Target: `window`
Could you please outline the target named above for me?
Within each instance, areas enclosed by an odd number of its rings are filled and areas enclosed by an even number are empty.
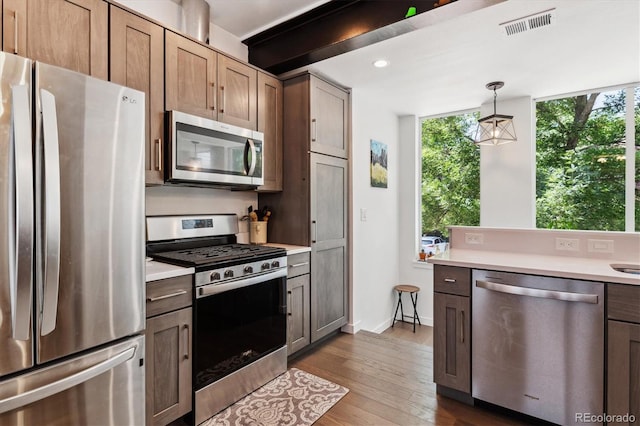
[[[536,220],[538,228],[569,229],[615,231],[640,230],[640,203],[638,158],[640,154],[640,90],[624,88],[536,102]],[[627,102],[627,96],[631,97],[634,102]]]
[[[423,119],[421,124],[422,154],[422,176],[421,231],[423,237],[443,237],[448,240],[447,226],[454,225],[479,226],[480,212],[480,151],[471,141],[470,136],[477,125],[479,112],[473,112],[441,117]]]

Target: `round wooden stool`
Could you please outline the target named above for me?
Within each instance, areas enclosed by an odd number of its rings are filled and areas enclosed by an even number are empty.
[[[402,293],[406,292],[410,293],[410,297],[413,305],[413,331],[415,334],[416,320],[421,325],[419,317],[417,311],[417,303],[418,293],[421,289],[419,287],[412,285],[397,285],[393,287],[398,293],[398,300],[396,308],[394,315],[394,319],[392,323],[392,328],[396,321],[408,322],[403,319],[410,316],[405,316],[403,312],[402,297]],[[396,319],[398,310],[399,307],[401,314],[401,319],[399,320]]]

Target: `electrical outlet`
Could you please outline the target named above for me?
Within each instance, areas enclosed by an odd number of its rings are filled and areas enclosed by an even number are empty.
[[[361,208],[360,211],[360,220],[364,222],[365,221],[367,221],[367,209],[365,208]]]
[[[579,239],[565,238],[556,238],[556,250],[567,251],[579,251]]]
[[[588,252],[607,253],[614,253],[614,240],[588,239]]]
[[[483,244],[483,234],[481,233],[465,233],[465,243],[468,244],[474,244],[478,245]]]

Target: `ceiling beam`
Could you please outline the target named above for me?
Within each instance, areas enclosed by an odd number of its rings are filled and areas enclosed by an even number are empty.
[[[248,46],[249,62],[274,74],[281,74],[344,53],[366,46],[475,10],[507,0],[333,0],[312,10],[242,41]],[[404,18],[410,7],[416,7],[416,14],[408,18]]]

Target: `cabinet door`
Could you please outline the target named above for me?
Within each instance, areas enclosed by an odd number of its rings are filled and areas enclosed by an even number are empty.
[[[21,56],[26,56],[27,26],[27,5],[25,0],[3,0],[2,5],[2,50],[6,52],[17,54]]]
[[[348,157],[349,96],[348,93],[314,76],[310,76],[310,111],[311,115],[310,136],[310,151],[344,158]]]
[[[347,161],[343,159],[312,153],[310,159],[310,201],[311,223],[311,272],[312,276],[311,293],[312,306],[311,313],[312,341],[315,341],[346,324],[348,312],[348,265],[347,248],[348,174]]]
[[[145,336],[146,340],[146,413],[147,425],[165,425],[191,411],[192,395],[191,359],[192,323],[192,308],[188,308],[147,319]]]
[[[607,384],[607,414],[614,416],[634,415],[637,422],[640,417],[640,324],[635,324],[610,320],[608,320],[608,361]],[[629,425],[629,422],[609,422],[609,424]]]
[[[258,118],[257,125],[258,131],[264,133],[264,184],[258,188],[258,191],[282,191],[283,187],[283,117],[283,87],[282,82],[275,78],[263,73],[258,73],[258,91],[257,95],[258,105]]]
[[[253,130],[257,130],[257,71],[251,67],[247,65],[223,55],[218,55],[218,84],[219,88],[218,99],[218,120],[226,123]]]
[[[39,61],[69,69],[106,80],[108,76],[108,4],[102,0],[27,0],[27,57]]]
[[[290,355],[304,347],[310,343],[309,325],[310,293],[309,295],[310,285],[310,278],[309,274],[304,274],[287,280],[288,300],[288,333],[287,337],[288,349],[288,354]]]
[[[434,293],[434,381],[438,384],[464,392],[469,393],[471,381],[470,370],[471,361],[470,354],[470,298],[461,296],[439,293]]]
[[[164,124],[164,35],[162,27],[116,7],[110,5],[110,77],[113,82],[139,90],[145,93],[146,137],[146,154],[145,167],[147,184],[163,184],[164,180],[163,172],[162,143]]]
[[[175,110],[212,119],[217,119],[216,102],[216,83],[215,76],[216,72],[217,56],[216,52],[191,40],[170,31],[166,31],[165,58],[166,63],[165,74],[165,85],[166,107],[167,111]]]

